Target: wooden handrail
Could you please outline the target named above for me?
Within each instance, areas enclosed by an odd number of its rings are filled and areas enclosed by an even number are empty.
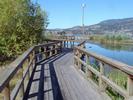
[[[78,48],[79,52],[81,52],[85,54],[89,55],[97,59],[98,60],[102,61],[104,63],[116,68],[120,70],[129,75],[133,76],[133,66],[130,66],[126,64],[112,59],[101,55],[95,53],[84,49],[79,47],[75,47],[76,51]]]
[[[86,47],[84,46],[86,41],[83,41],[80,43],[75,47],[83,47],[81,48]]]
[[[13,62],[9,65],[8,66],[6,70],[5,68],[4,72],[3,70],[0,76],[0,93],[3,93],[4,97],[4,100],[14,100],[18,94],[18,90],[19,92],[21,88],[22,99],[23,98],[24,92],[25,91],[24,86],[25,85],[24,82],[28,74],[29,79],[30,78],[32,71],[34,68],[37,62],[39,62],[41,60],[49,58],[50,57],[54,55],[59,53],[61,51],[62,47],[62,42],[60,41],[55,41],[53,42],[48,43],[44,44],[41,44],[34,46],[30,48],[20,56]],[[17,73],[18,75],[18,72],[20,76],[22,74],[21,78],[19,80],[15,85],[15,86],[12,91],[12,94],[11,92],[10,85],[10,81],[14,78]],[[42,55],[43,56],[42,59],[40,59],[39,55],[44,54],[44,56]],[[26,67],[24,64],[27,63]],[[25,70],[24,65],[26,68]],[[45,53],[47,52],[48,54]]]
[[[9,84],[9,82],[13,76],[14,76],[21,66],[24,61],[34,49],[34,47],[32,47],[29,49],[20,56],[13,62],[9,65],[8,64],[9,68],[8,66],[4,71],[3,70],[0,76],[0,93],[2,91],[5,86],[5,84],[6,86],[8,82]]]
[[[96,75],[98,78],[98,86],[101,91],[105,91],[107,86],[111,87],[112,89],[125,98],[128,99],[132,96],[133,96],[133,66],[130,66],[121,62],[108,58],[90,51],[85,49],[85,48],[82,47],[84,46],[79,45],[75,47],[74,48],[74,61],[75,65],[78,69],[82,70],[82,71],[85,75],[87,78],[92,79],[93,75]],[[127,76],[127,87],[128,88],[124,89],[112,80],[109,79],[105,74],[106,70],[104,69],[108,66],[115,70],[120,71],[125,75]],[[90,58],[91,58],[95,59],[98,63],[99,70],[95,68],[91,65]],[[85,59],[83,61],[82,57],[83,55]],[[85,69],[83,72],[82,68],[84,66],[85,68],[83,69]]]
[[[89,37],[85,36],[64,36],[58,35],[60,36],[53,36],[48,38],[54,40],[67,41],[72,41],[81,42],[85,40],[89,40]]]

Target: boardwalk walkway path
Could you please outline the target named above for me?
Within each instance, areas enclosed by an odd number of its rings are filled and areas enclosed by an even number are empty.
[[[24,97],[24,100],[105,100],[105,98],[98,90],[94,89],[94,88],[91,83],[86,80],[77,70],[74,66],[73,59],[73,52],[70,50],[63,50],[63,52],[62,53],[40,63],[36,66],[32,74],[32,76],[28,84],[28,87]]]

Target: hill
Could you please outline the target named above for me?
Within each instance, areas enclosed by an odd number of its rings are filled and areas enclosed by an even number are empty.
[[[126,18],[124,19],[114,19],[106,20],[94,25],[86,26],[85,27],[85,34],[133,34],[133,18]],[[50,30],[52,29],[48,30],[52,32],[52,33],[56,33],[59,32],[64,31],[69,34],[81,34],[82,32],[82,26],[73,26],[75,27],[64,29],[56,29]]]

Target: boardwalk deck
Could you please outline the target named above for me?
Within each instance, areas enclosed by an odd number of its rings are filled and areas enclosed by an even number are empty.
[[[44,61],[37,65],[32,74],[32,76],[28,84],[27,90],[24,97],[24,100],[103,100],[105,99],[103,95],[95,89],[93,88],[91,83],[90,83],[78,72],[74,66],[73,61],[73,53],[70,51],[64,50],[64,52],[63,53],[53,57],[49,59]]]

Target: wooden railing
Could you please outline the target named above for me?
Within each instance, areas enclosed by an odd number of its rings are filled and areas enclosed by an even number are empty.
[[[108,58],[97,54],[93,52],[88,51],[90,50],[85,50],[82,45],[84,44],[80,45],[78,45],[78,46],[74,48],[74,61],[76,68],[78,68],[83,74],[86,78],[90,80],[98,86],[98,88],[101,92],[110,91],[115,91],[122,99],[126,99],[126,100],[131,98],[132,96],[133,98],[133,67],[114,60]]]
[[[129,66],[120,62],[116,61],[89,51],[85,49],[85,44],[84,46],[85,41],[74,47],[74,63],[76,67],[77,68],[81,70],[86,78],[93,80],[94,83],[96,83],[100,91],[104,92],[111,89],[110,88],[126,99],[130,99],[133,95],[133,70],[132,66]],[[29,49],[20,56],[13,62],[10,64],[8,68],[3,71],[0,75],[0,94],[1,92],[0,98],[0,100],[3,95],[2,99],[7,100],[12,100],[16,99],[21,100],[23,97],[26,90],[27,84],[34,68],[37,63],[48,58],[53,56],[61,52],[61,47],[66,47],[66,42],[64,45],[65,39],[64,42],[58,41],[54,41],[46,44],[42,44],[34,46]]]
[[[77,47],[85,48],[85,41],[82,42],[77,45]]]
[[[58,37],[57,35],[55,36],[50,37],[53,39],[56,39],[61,40],[59,39],[66,40],[75,40],[75,36],[63,36],[59,35]]]
[[[50,37],[50,39],[55,40],[60,40],[64,41],[62,40],[73,41],[78,41],[82,42],[84,40],[89,40],[89,36],[88,35],[76,36],[66,36],[58,35],[60,36],[57,35],[55,36]]]
[[[26,90],[27,84],[34,68],[37,63],[38,62],[42,60],[46,59],[61,52],[62,44],[62,42],[58,41],[54,42],[55,43],[51,42],[51,43],[37,45],[32,47],[25,52],[20,56],[13,62],[8,66],[8,68],[3,71],[0,75],[0,91],[1,95],[0,99],[5,100],[14,100],[16,99],[21,100],[23,98],[25,90]]]

